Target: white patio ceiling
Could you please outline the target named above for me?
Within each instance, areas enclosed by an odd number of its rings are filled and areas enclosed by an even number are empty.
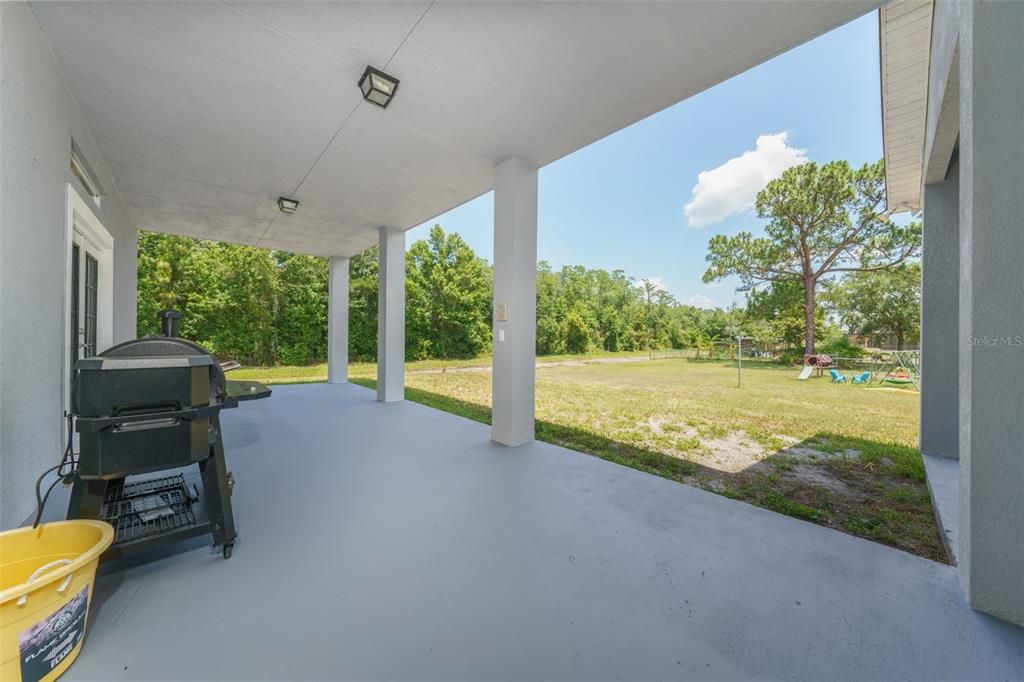
[[[365,3],[33,3],[31,8],[50,40],[79,105],[138,228],[323,255],[354,255],[374,243],[378,226],[410,228],[492,189],[494,164],[515,155],[542,166],[877,7],[876,0],[825,0],[816,2],[542,3],[369,2]],[[386,111],[363,102],[356,81],[367,63],[382,68],[401,80],[398,95]],[[295,215],[280,215],[275,203],[279,195],[294,196],[302,202]]]

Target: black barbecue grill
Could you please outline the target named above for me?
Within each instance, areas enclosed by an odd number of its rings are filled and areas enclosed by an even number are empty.
[[[103,556],[104,561],[165,543],[212,533],[214,545],[221,547],[225,558],[230,556],[237,536],[229,497],[234,482],[226,467],[219,417],[221,409],[237,407],[240,401],[269,397],[270,389],[255,382],[229,382],[217,361],[198,344],[169,336],[153,336],[130,341],[113,347],[95,357],[81,359],[76,363],[71,402],[81,448],[67,518],[103,519],[115,527],[115,542]],[[164,314],[165,332],[173,333],[174,318]],[[180,470],[197,465],[198,471]]]

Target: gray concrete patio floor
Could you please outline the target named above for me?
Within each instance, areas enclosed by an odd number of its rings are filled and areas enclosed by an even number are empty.
[[[66,679],[568,679],[1020,679],[1024,673],[1024,630],[972,611],[963,600],[955,568],[541,442],[513,449],[490,444],[488,427],[412,403],[377,404],[370,391],[353,385],[277,387],[272,398],[223,413],[228,461],[237,481],[233,503],[242,541],[228,562],[203,547],[105,576],[99,579],[89,640]]]

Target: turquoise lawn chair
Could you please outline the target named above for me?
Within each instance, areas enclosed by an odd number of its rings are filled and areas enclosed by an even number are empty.
[[[869,381],[871,376],[871,372],[865,371],[860,374],[852,376],[852,384],[867,384]]]
[[[832,383],[846,383],[847,378],[846,375],[840,374],[834,369],[830,370],[831,379]]]

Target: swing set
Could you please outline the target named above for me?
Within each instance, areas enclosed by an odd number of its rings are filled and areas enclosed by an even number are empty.
[[[882,359],[882,364],[875,376],[881,383],[888,383],[900,385],[912,384],[916,390],[920,391],[920,351],[892,351]]]

